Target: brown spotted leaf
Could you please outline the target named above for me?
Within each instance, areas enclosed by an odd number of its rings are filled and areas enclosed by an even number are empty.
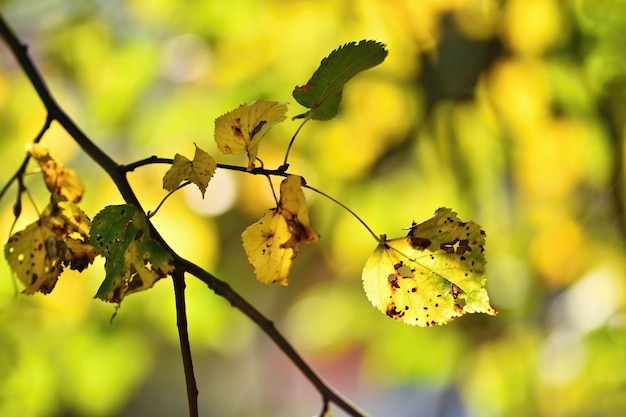
[[[291,175],[281,182],[279,204],[277,208],[269,209],[260,220],[247,228],[242,235],[243,246],[248,259],[254,268],[257,280],[264,283],[278,283],[284,285],[288,285],[288,276],[294,259],[297,253],[297,243],[313,243],[319,239],[319,235],[309,226],[308,210],[302,189],[302,177]]]
[[[39,219],[22,230],[12,235],[4,248],[5,257],[18,278],[25,286],[24,294],[32,294],[36,292],[49,293],[53,290],[61,273],[65,267],[76,270],[81,271],[91,264],[96,255],[95,251],[88,241],[88,235],[90,227],[90,220],[79,207],[68,201],[60,201],[58,195],[54,194],[51,201],[41,214]]]
[[[445,324],[456,317],[469,313],[486,313],[494,316],[498,312],[491,306],[485,287],[486,279],[484,250],[485,235],[478,224],[471,222],[462,222],[450,208],[439,208],[431,219],[419,224],[413,224],[407,236],[389,240],[383,239],[367,261],[362,273],[363,285],[367,296],[374,306],[390,317],[411,325],[426,326]]]

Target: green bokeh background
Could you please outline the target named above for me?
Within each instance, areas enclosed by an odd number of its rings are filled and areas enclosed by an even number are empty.
[[[319,244],[301,248],[287,288],[257,284],[241,247],[239,234],[273,204],[266,179],[233,172],[218,172],[203,202],[192,188],[170,198],[154,220],[174,249],[228,282],[277,324],[303,356],[333,385],[374,416],[622,416],[626,414],[625,122],[626,118],[626,6],[621,0],[346,0],[286,1],[64,0],[0,1],[0,11],[23,41],[60,104],[95,142],[122,164],[150,156],[194,155],[193,141],[224,163],[246,164],[244,158],[220,155],[212,139],[214,118],[256,97],[290,102],[289,117],[304,110],[290,97],[293,86],[305,84],[322,57],[344,42],[373,39],[388,43],[388,60],[347,84],[340,116],[332,121],[308,123],[291,152],[291,170],[355,210],[376,232],[396,236],[413,221],[426,220],[439,205],[454,208],[463,220],[475,220],[487,231],[488,289],[499,316],[465,316],[446,326],[426,329],[408,327],[387,318],[369,304],[360,286],[360,270],[376,243],[356,220],[333,203],[308,192],[312,226],[323,236]],[[101,259],[84,274],[65,273],[50,296],[17,297],[7,263],[0,261],[0,416],[183,416],[186,412],[185,388],[176,330],[172,284],[164,279],[148,292],[127,297],[112,324],[113,307],[92,298],[105,275]],[[188,280],[189,325],[203,416],[311,416],[320,409],[319,395],[253,324],[195,279]],[[4,44],[0,49],[0,183],[7,181],[20,164],[25,147],[45,122],[45,110]],[[54,157],[79,172],[87,190],[81,206],[92,218],[106,204],[123,203],[110,180],[100,173],[57,124],[43,139]],[[166,166],[149,166],[130,175],[144,206],[153,209],[165,194],[160,185]],[[287,121],[276,126],[261,145],[259,156],[268,168],[278,166],[298,122]],[[12,218],[12,193],[0,203],[0,232],[8,239]],[[31,175],[26,182],[39,209],[47,203],[39,176]],[[33,221],[37,211],[27,203],[17,229]]]

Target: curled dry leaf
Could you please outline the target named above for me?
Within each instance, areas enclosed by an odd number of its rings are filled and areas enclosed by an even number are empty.
[[[91,222],[78,206],[71,202],[60,200],[57,195],[53,194],[51,201],[41,214],[38,220],[10,237],[4,248],[4,254],[11,268],[25,287],[24,293],[31,294],[38,292],[46,294],[51,292],[54,288],[60,275],[65,267],[80,271],[84,270],[92,262],[96,255],[94,248],[89,244],[88,237]]]
[[[62,163],[55,160],[50,156],[48,149],[41,145],[35,143],[30,145],[28,150],[31,156],[39,162],[46,185],[48,189],[51,193],[55,193],[67,200],[74,203],[78,203],[82,198],[84,192],[84,188],[78,176],[74,170],[65,167]]]
[[[319,236],[309,225],[308,211],[305,198],[302,190],[302,177],[290,175],[281,182],[279,203],[278,207],[268,210],[260,220],[247,228],[242,235],[243,246],[248,259],[254,268],[257,280],[264,283],[278,283],[287,286],[289,273],[298,248],[297,243],[311,243],[319,240]]]

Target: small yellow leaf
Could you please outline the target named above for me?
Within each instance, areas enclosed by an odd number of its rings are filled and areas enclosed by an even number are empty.
[[[449,208],[439,208],[432,218],[418,225],[414,223],[407,236],[389,240],[383,239],[367,261],[362,273],[363,285],[367,296],[374,306],[390,317],[411,325],[426,326],[445,324],[454,318],[469,313],[486,313],[494,316],[497,312],[490,304],[485,285],[486,280],[484,251],[485,234],[475,222],[462,222]]]
[[[49,191],[53,193],[55,192],[65,199],[72,202],[77,203],[81,200],[84,190],[83,185],[74,170],[64,167],[62,163],[54,160],[50,155],[48,149],[41,145],[35,143],[30,145],[28,150],[31,155],[39,162],[46,185]]]
[[[319,235],[309,227],[309,221],[308,210],[302,187],[302,177],[294,175],[289,175],[286,179],[281,182],[280,191],[279,207],[282,215],[287,222],[291,236],[290,244],[294,246],[298,243],[313,243],[319,241]]]
[[[301,188],[302,177],[291,175],[281,182],[279,204],[278,208],[268,210],[261,220],[247,228],[242,235],[243,246],[248,259],[254,268],[257,280],[264,283],[278,283],[284,285],[288,285],[288,277],[293,260],[297,253],[297,243],[313,243],[319,239],[319,235],[310,228],[305,198]]]
[[[284,120],[287,109],[287,102],[278,102],[262,99],[258,99],[250,103],[241,105],[237,108],[215,119],[215,130],[214,137],[220,151],[226,154],[248,154],[248,170],[252,169],[257,156],[260,141],[273,125]]]
[[[163,177],[163,188],[170,192],[174,192],[182,181],[188,180],[197,185],[201,191],[203,198],[209,182],[216,170],[216,162],[208,153],[200,148],[196,146],[195,154],[193,161],[180,154],[175,155],[173,164]]]
[[[269,209],[260,220],[247,228],[242,235],[243,247],[250,262],[254,267],[257,280],[263,283],[278,283],[284,285],[288,285],[288,277],[293,260],[296,254],[296,247],[289,245],[291,238],[287,222],[278,209]]]

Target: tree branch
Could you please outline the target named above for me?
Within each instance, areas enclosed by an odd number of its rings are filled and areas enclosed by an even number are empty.
[[[193,364],[188,332],[187,323],[185,293],[185,285],[184,271],[181,269],[175,269],[172,275],[173,280],[176,305],[176,309],[177,325],[186,383],[190,417],[199,417],[197,398],[198,396],[198,391],[194,374]]]
[[[330,400],[353,417],[363,417],[367,415],[350,403],[335,391],[312,370],[276,328],[274,324],[237,293],[227,284],[201,268],[176,254],[154,227],[149,220],[151,235],[167,250],[173,255],[176,262],[176,270],[173,277],[178,313],[185,308],[184,293],[184,272],[188,272],[204,282],[218,295],[226,299],[261,328],[275,343],[316,388],[322,394],[325,411]],[[52,121],[56,120],[76,142],[108,175],[116,185],[124,200],[144,211],[126,177],[126,173],[142,165],[153,163],[163,163],[163,159],[152,157],[127,165],[119,165],[85,135],[57,103],[29,56],[27,46],[22,44],[8,26],[0,13],[0,33],[41,99],[48,113],[48,119]],[[190,405],[190,415],[195,417],[193,409],[197,396],[186,327],[186,315],[177,315],[177,320],[185,369],[188,397]],[[259,168],[254,169],[249,173],[267,175],[269,171],[274,175],[286,176],[286,165],[276,170],[270,171]],[[221,165],[222,168],[244,171],[243,167]]]
[[[176,266],[195,276],[206,284],[212,290],[217,294],[230,301],[231,305],[241,311],[263,330],[317,389],[323,397],[324,401],[329,401],[334,403],[341,408],[351,416],[356,417],[363,417],[367,414],[360,410],[354,405],[335,391],[319,376],[308,365],[275,327],[273,322],[268,319],[236,292],[225,282],[220,280],[193,263],[178,256],[175,260]]]

